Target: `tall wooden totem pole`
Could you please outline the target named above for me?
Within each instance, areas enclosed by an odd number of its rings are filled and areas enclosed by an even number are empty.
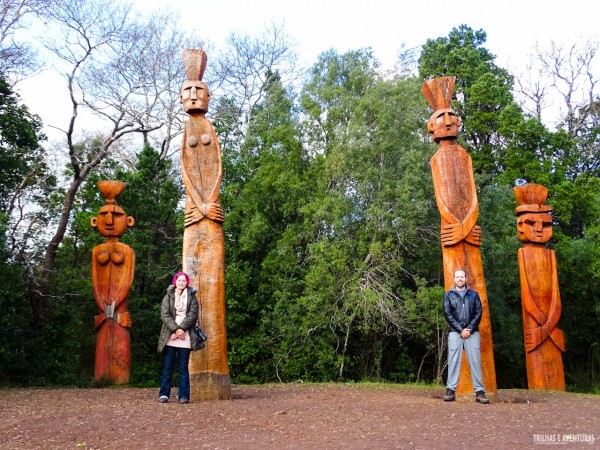
[[[191,354],[190,369],[191,399],[196,400],[231,399],[231,388],[228,361],[225,312],[224,277],[224,242],[223,229],[224,215],[220,205],[219,196],[222,177],[221,154],[220,146],[212,124],[205,116],[210,98],[208,86],[202,80],[207,62],[206,52],[199,50],[184,50],[183,58],[187,80],[182,84],[180,100],[185,112],[190,116],[185,123],[181,152],[182,173],[186,191],[186,205],[183,250],[183,270],[191,276],[191,284],[198,287],[201,325],[208,337],[205,349]]]
[[[560,296],[555,251],[545,248],[545,244],[552,235],[551,206],[546,205],[547,190],[543,185],[530,184],[513,188],[518,205],[516,209],[518,237],[524,247],[518,250],[518,259],[520,275],[524,337],[528,385],[529,389],[565,390],[565,384],[562,354],[565,350],[564,333],[558,327],[562,309]]]
[[[480,294],[483,310],[479,331],[481,338],[481,357],[483,382],[487,396],[492,402],[497,401],[497,390],[492,337],[487,295],[480,250],[482,240],[480,227],[476,223],[478,216],[478,205],[471,158],[464,148],[457,143],[458,129],[461,124],[460,119],[450,107],[455,83],[454,77],[441,77],[426,81],[422,89],[423,95],[434,111],[427,125],[428,130],[439,147],[430,161],[432,172],[436,202],[441,215],[441,238],[445,286],[446,291],[453,286],[454,274],[455,270],[463,270],[467,273],[469,286]],[[458,398],[472,393],[470,371],[463,351],[459,382],[456,392]]]
[[[126,186],[122,181],[99,181],[98,186],[105,199],[105,205],[98,211],[98,216],[91,219],[91,226],[96,228],[106,238],[106,242],[93,248],[92,253],[92,282],[95,299],[101,313],[95,317],[95,328],[98,332],[95,359],[95,380],[102,383],[123,384],[129,383],[131,354],[129,329],[131,325],[131,318],[128,309],[127,299],[134,277],[135,253],[131,247],[118,241],[129,226],[133,226],[135,222],[132,216],[127,216],[122,208],[117,205],[115,198],[122,193]]]

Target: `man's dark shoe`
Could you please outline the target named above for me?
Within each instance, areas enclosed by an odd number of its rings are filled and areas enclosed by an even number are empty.
[[[479,391],[477,392],[476,393],[476,402],[478,403],[485,404],[489,404],[489,399],[487,399],[484,391]]]
[[[444,397],[444,401],[448,402],[455,401],[455,391],[451,389],[446,389],[446,394]]]

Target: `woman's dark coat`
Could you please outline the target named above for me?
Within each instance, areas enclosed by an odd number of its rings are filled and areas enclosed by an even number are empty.
[[[178,326],[175,320],[176,315],[175,304],[175,286],[172,285],[167,288],[167,292],[162,301],[161,308],[161,319],[163,323],[158,342],[158,353],[162,352],[169,338],[176,330],[180,328],[185,331],[189,331],[192,349],[194,348],[197,338],[196,334],[192,331],[196,323],[199,312],[199,305],[196,295],[197,289],[190,286],[186,286],[187,294],[187,314],[183,321]]]

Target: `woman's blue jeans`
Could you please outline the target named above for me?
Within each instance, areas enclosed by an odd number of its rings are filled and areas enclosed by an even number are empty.
[[[166,345],[163,351],[163,364],[160,382],[160,388],[159,397],[165,396],[169,398],[172,384],[172,377],[176,359],[178,363],[179,381],[178,398],[183,399],[181,398],[190,399],[190,392],[189,371],[188,366],[191,349],[173,347]]]

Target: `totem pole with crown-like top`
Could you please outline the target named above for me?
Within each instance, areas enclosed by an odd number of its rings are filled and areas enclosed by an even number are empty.
[[[135,224],[133,217],[127,216],[122,208],[117,205],[115,198],[122,193],[126,186],[122,181],[99,181],[98,186],[105,199],[105,205],[98,211],[98,216],[91,219],[91,226],[96,228],[106,238],[106,242],[93,248],[92,253],[92,283],[95,300],[102,313],[95,317],[95,328],[98,332],[95,359],[95,381],[102,383],[125,384],[129,383],[131,354],[129,329],[131,325],[131,318],[128,310],[127,297],[133,281],[135,264],[135,253],[133,249],[118,240],[128,228]]]
[[[436,202],[441,215],[441,237],[445,284],[445,290],[450,289],[453,285],[455,271],[460,270],[466,271],[470,287],[479,293],[483,310],[479,330],[481,338],[481,359],[483,382],[486,394],[491,402],[497,401],[497,389],[491,328],[486,287],[480,250],[482,239],[480,226],[476,225],[479,210],[471,158],[464,148],[457,143],[458,129],[461,124],[460,119],[450,107],[455,83],[454,77],[439,77],[425,82],[422,88],[423,95],[434,111],[427,125],[427,129],[439,147],[430,161],[433,179]],[[464,397],[471,392],[469,367],[463,354],[459,382],[456,392],[458,398]]]
[[[224,274],[224,240],[223,229],[224,215],[220,205],[219,196],[222,177],[221,152],[218,140],[211,122],[205,117],[210,99],[209,87],[202,80],[207,61],[206,53],[201,50],[184,50],[183,57],[187,80],[182,84],[180,100],[185,111],[189,116],[185,123],[181,152],[182,173],[186,191],[186,203],[183,251],[183,271],[191,276],[191,284],[198,287],[198,298],[200,305],[200,323],[208,338],[205,349],[192,353],[190,361],[191,400],[231,399],[231,388],[228,361],[225,313]]]
[[[552,227],[551,206],[546,205],[547,189],[543,186],[534,183],[513,188],[518,205],[516,209],[518,238],[524,245],[518,251],[518,259],[520,276],[524,339],[526,354],[528,389],[565,390],[565,384],[562,354],[565,350],[564,332],[558,328],[562,308],[560,296],[555,251],[545,248],[545,243],[552,237]]]

